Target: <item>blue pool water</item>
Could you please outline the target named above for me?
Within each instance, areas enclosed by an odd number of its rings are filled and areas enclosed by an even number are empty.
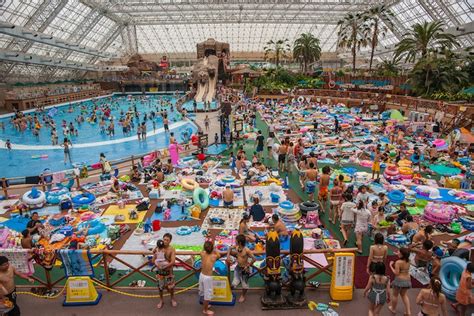
[[[98,162],[100,153],[104,153],[109,161],[140,154],[167,147],[169,143],[169,135],[164,133],[163,122],[160,116],[155,117],[155,130],[153,130],[153,121],[150,116],[150,112],[161,110],[167,112],[170,123],[170,131],[175,133],[178,141],[182,142],[181,133],[185,131],[194,133],[198,128],[190,121],[181,119],[181,115],[175,110],[171,112],[171,107],[165,104],[169,102],[174,105],[176,99],[171,96],[158,96],[150,95],[145,98],[141,96],[127,97],[115,96],[79,102],[71,107],[67,105],[57,107],[52,111],[57,113],[52,117],[55,123],[60,144],[64,137],[62,133],[62,121],[71,122],[78,131],[78,136],[70,136],[72,144],[71,155],[73,163],[81,163],[92,164]],[[0,141],[2,145],[0,149],[0,158],[2,162],[0,166],[0,177],[16,177],[38,175],[46,168],[56,171],[72,168],[70,162],[64,163],[63,147],[51,145],[51,128],[45,126],[41,115],[37,114],[42,126],[38,137],[33,136],[32,130],[28,128],[22,133],[13,128],[10,122],[11,117],[4,117],[0,119],[6,128],[0,131]],[[112,104],[111,116],[115,123],[115,137],[100,132],[99,124],[86,122],[79,125],[75,120],[81,113],[86,119],[90,117],[94,103],[99,106]],[[135,105],[139,116],[139,120],[134,119],[135,129],[128,135],[124,135],[118,119],[131,108]],[[143,123],[145,112],[148,117],[146,122],[147,130],[147,141],[137,141],[136,128],[138,122]],[[9,138],[14,147],[10,152],[5,148],[4,141]],[[51,109],[46,109],[46,114]],[[29,116],[35,113],[28,113]],[[102,115],[100,111],[98,116]]]
[[[183,108],[184,108],[188,111],[193,111],[194,107],[194,104],[192,100],[188,101],[183,104]],[[212,101],[210,105],[210,109],[214,111],[217,107],[217,103],[214,101]],[[199,110],[203,110],[204,108],[204,102],[198,102],[197,105],[197,109]]]

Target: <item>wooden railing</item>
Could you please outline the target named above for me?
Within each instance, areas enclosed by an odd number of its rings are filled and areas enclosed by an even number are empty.
[[[111,288],[129,289],[131,287],[119,286],[120,283],[133,275],[138,274],[147,279],[153,283],[152,288],[157,280],[154,273],[146,273],[151,270],[144,270],[145,267],[149,266],[150,262],[146,260],[138,266],[133,266],[124,259],[118,258],[119,255],[140,255],[145,257],[154,255],[152,251],[118,250],[90,250],[92,261],[97,260],[100,256],[100,261],[95,266],[95,268],[103,268],[104,279],[100,280],[94,277],[93,280],[104,287]],[[309,264],[314,271],[310,271],[305,276],[307,283],[321,274],[326,274],[332,277],[333,254],[338,253],[354,253],[358,248],[344,248],[340,249],[326,249],[304,250],[303,261]],[[175,281],[177,289],[184,288],[183,283],[194,276],[202,269],[197,268],[180,258],[180,256],[200,256],[200,252],[192,251],[176,251],[176,264],[186,272],[181,277]],[[50,270],[39,265],[35,265],[43,268],[45,277],[44,279],[38,276],[38,273],[31,277],[41,285],[49,289],[56,287],[60,287],[59,283],[67,278],[63,276],[53,280]],[[116,280],[112,280],[110,270],[110,263],[114,260],[116,260],[129,268],[129,271],[124,273]],[[315,261],[307,256],[311,254],[325,254],[328,263],[323,265]],[[255,271],[251,273],[250,278],[258,278],[266,267],[264,263],[261,267],[254,267]],[[283,269],[283,259],[289,255],[289,251],[281,251],[281,266]],[[231,282],[230,266],[227,262],[227,276]],[[329,287],[330,283],[324,282],[320,282],[322,287]],[[220,252],[221,257],[225,257],[227,252]],[[256,252],[256,256],[265,254]],[[57,260],[61,260],[59,255]]]

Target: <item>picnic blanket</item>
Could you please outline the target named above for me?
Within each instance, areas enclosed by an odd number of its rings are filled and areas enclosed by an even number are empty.
[[[256,194],[257,191],[261,192],[262,196],[262,197],[259,202],[261,206],[277,206],[280,201],[281,202],[287,200],[287,198],[284,192],[282,187],[278,187],[279,189],[280,190],[274,192],[270,190],[270,186],[245,186],[244,189],[245,190],[245,194],[248,205],[252,205],[251,197]],[[280,198],[278,203],[274,202],[271,201],[270,193],[273,193],[272,192],[280,196]]]
[[[8,211],[11,206],[16,204],[20,200],[16,199],[10,199],[6,200],[1,200],[0,203],[0,215],[4,214]]]
[[[239,208],[235,208],[231,209],[225,208],[211,208],[208,212],[206,217],[205,217],[201,226],[201,230],[216,229],[235,230],[239,228],[239,224],[246,210]],[[225,221],[222,225],[212,224],[210,220],[212,218],[219,218]]]
[[[26,229],[27,223],[28,223],[30,219],[25,217],[19,216],[15,216],[17,217],[10,218],[10,219],[3,222],[2,225],[9,228],[9,229],[14,230],[18,232],[21,232]]]
[[[137,204],[132,204],[128,205],[125,205],[125,207],[126,208],[120,209],[118,205],[110,205],[102,215],[103,216],[111,215],[115,216],[118,215],[122,215],[126,218],[125,219],[124,221],[115,221],[116,224],[137,224],[143,221],[144,218],[147,212],[145,211],[138,212],[138,217],[135,219],[130,219],[129,212],[134,209],[135,209],[136,205]]]
[[[162,238],[165,233],[170,233],[173,237],[171,245],[177,249],[186,250],[190,250],[201,249],[204,242],[204,236],[199,232],[194,232],[189,235],[182,236],[176,233],[177,228],[173,228],[163,227],[158,231],[146,234],[139,235],[133,234],[130,236],[120,250],[132,250],[145,251],[155,249],[157,240]],[[129,255],[121,254],[116,257],[135,267],[137,267],[149,261],[148,256],[136,255]],[[129,267],[114,259],[111,263],[111,267],[121,270],[128,270]],[[185,260],[190,259],[190,256],[179,256],[180,259]],[[143,270],[151,270],[152,264],[145,266]]]

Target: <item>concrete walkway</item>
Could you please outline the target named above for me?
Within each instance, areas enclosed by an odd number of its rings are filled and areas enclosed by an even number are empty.
[[[47,300],[19,294],[18,302],[23,315],[48,316],[52,315],[75,316],[104,316],[108,315],[121,316],[169,315],[178,316],[203,315],[201,308],[198,303],[198,297],[195,289],[176,296],[179,305],[175,308],[170,307],[169,297],[165,297],[165,306],[160,310],[156,309],[157,299],[138,299],[110,292],[102,291],[103,295],[101,302],[97,306],[62,307],[62,298]],[[237,303],[234,307],[218,306],[212,307],[216,315],[248,316],[263,315],[279,316],[321,315],[321,313],[307,309],[262,311],[260,302],[261,290],[248,292],[246,303],[242,304]],[[363,297],[363,290],[355,290],[352,302],[339,302],[340,306],[334,309],[342,316],[362,316],[368,314],[368,300]],[[317,303],[327,303],[331,300],[327,289],[307,290],[307,298]],[[421,308],[414,303],[419,289],[410,289],[409,294],[411,305],[411,315],[417,315]],[[132,291],[136,294],[156,295],[158,291]],[[396,315],[403,315],[403,306],[400,299],[399,301]],[[385,305],[381,312],[381,316],[392,315]],[[453,309],[448,305],[448,315],[455,315]],[[471,308],[466,315],[472,315],[474,308]],[[235,295],[241,295],[237,290]]]

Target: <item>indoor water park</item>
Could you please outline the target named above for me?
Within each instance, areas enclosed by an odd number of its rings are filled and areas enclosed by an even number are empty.
[[[474,228],[474,15],[471,1],[379,0],[306,0],[252,1],[248,0],[126,1],[96,0],[6,0],[0,2],[0,315],[249,315],[427,315],[474,315]]]

